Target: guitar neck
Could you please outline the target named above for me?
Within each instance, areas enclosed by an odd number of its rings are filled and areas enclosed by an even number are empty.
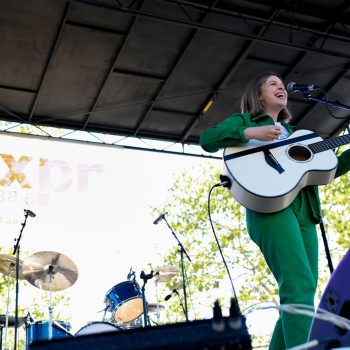
[[[346,144],[350,143],[350,134],[346,134],[348,135],[344,135],[329,139],[310,144],[308,146],[311,150],[314,153],[318,153],[332,149],[334,149]]]

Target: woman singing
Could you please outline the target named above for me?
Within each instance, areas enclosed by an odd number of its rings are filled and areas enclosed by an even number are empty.
[[[251,238],[259,247],[266,261],[278,284],[280,304],[305,304],[313,307],[318,278],[318,240],[316,226],[321,220],[320,200],[317,186],[307,186],[300,191],[295,199],[286,209],[273,213],[259,213],[246,208],[246,218],[248,232]],[[223,148],[245,143],[252,139],[263,141],[272,141],[276,139],[283,139],[296,129],[287,122],[292,118],[287,108],[288,95],[279,73],[268,72],[259,75],[248,84],[241,100],[241,112],[232,115],[217,125],[208,129],[201,135],[200,142],[203,149],[208,152],[215,152]],[[307,342],[311,321],[310,317],[281,312],[273,333],[269,348],[275,350],[285,349]],[[350,168],[350,149],[339,155],[336,177],[345,174]]]

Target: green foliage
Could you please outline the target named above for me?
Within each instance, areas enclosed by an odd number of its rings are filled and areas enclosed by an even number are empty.
[[[190,264],[185,257],[186,282],[189,294],[188,303],[190,319],[212,318],[212,306],[217,299],[226,313],[229,305],[229,299],[232,295],[231,288],[213,233],[208,216],[208,197],[211,187],[218,182],[219,177],[218,166],[214,165],[191,170],[192,177],[185,171],[178,177],[169,191],[169,196],[165,203],[160,204],[161,209],[153,208],[153,216],[164,210],[168,212],[170,217],[168,221],[192,260]],[[216,234],[232,277],[241,309],[243,313],[251,307],[257,307],[261,304],[278,304],[277,285],[258,248],[251,242],[245,227],[245,211],[232,197],[227,190],[221,187],[217,187],[211,192],[210,205],[210,214]],[[324,211],[324,219],[327,232],[333,238],[330,242],[330,247],[337,246],[336,250],[332,250],[334,266],[338,263],[350,246],[349,225],[349,174],[320,189]],[[178,298],[172,298],[167,303],[166,322],[184,321],[184,313]],[[319,298],[329,279],[329,272],[320,234],[320,280],[318,291]],[[162,252],[163,265],[181,267],[178,246],[167,252]],[[180,275],[162,286],[165,295],[170,290],[177,288],[183,305],[182,280]],[[270,334],[257,337],[252,333],[253,346],[265,346],[268,342]]]

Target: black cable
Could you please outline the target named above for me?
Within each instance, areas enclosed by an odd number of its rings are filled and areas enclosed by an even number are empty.
[[[213,225],[211,217],[210,202],[211,193],[213,189],[220,186],[229,187],[231,182],[230,179],[224,176],[220,176],[221,182],[216,184],[212,186],[209,192],[208,199],[208,214],[210,223],[213,233],[215,239],[221,256],[230,282],[235,299],[238,300],[236,294],[231,275],[224,257],[221,246],[218,239]],[[239,310],[239,306],[237,302],[237,304]]]
[[[329,103],[329,99],[327,94],[325,90],[322,88],[318,87],[319,90],[321,90],[325,98],[326,102],[326,104],[325,102],[327,110],[329,114],[329,115],[335,119],[348,119],[350,118],[349,114],[348,116],[341,117],[337,117],[339,116],[334,115],[330,109]]]

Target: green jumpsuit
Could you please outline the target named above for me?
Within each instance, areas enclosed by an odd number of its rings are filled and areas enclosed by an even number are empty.
[[[269,214],[258,213],[246,208],[247,229],[251,238],[259,247],[269,267],[278,283],[280,304],[303,304],[314,306],[314,300],[318,278],[318,242],[316,226],[321,220],[321,213],[318,186],[307,186],[301,190],[293,202],[286,208],[278,212]],[[270,125],[274,125],[274,121],[270,116],[263,114],[252,116],[246,113],[237,113],[215,126],[208,129],[201,135],[200,144],[205,151],[214,152],[226,147],[231,147],[248,141],[244,136],[244,130],[248,127]],[[275,326],[269,349],[280,350],[306,343],[312,318],[282,312]],[[346,173],[350,168],[350,149],[339,155],[336,177]],[[282,125],[290,132],[295,131],[294,127],[281,121]]]

